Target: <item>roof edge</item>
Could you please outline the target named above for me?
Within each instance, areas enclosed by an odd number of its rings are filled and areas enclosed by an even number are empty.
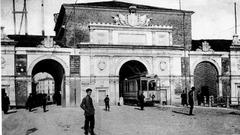
[[[193,14],[194,12],[195,11],[183,10],[176,9],[170,8],[166,8],[154,6],[141,4],[134,3],[122,2],[124,1],[111,0],[113,1],[109,1],[93,2],[77,3],[67,4],[65,3],[61,5],[64,7],[73,7],[75,5],[80,6],[84,6],[88,5],[86,6],[99,7],[108,7],[106,6],[98,5],[100,6],[92,5],[90,4],[106,3],[114,2],[115,3],[119,3],[133,5],[145,7],[147,7],[151,9],[152,8],[154,10],[163,10],[170,11],[181,12]]]

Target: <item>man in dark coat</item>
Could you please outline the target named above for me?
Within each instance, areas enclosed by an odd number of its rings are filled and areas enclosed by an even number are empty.
[[[26,103],[26,110],[28,107],[29,112],[31,112],[31,110],[33,107],[33,98],[32,93],[30,93]]]
[[[42,96],[42,101],[43,111],[46,112],[47,98],[47,94],[43,93]]]
[[[143,109],[144,111],[144,101],[145,95],[144,97],[143,92],[141,92],[141,94],[139,96],[139,103],[142,111]]]
[[[10,103],[9,97],[8,97],[6,93],[3,93],[2,105],[2,109],[5,115],[6,114],[7,114],[9,109]]]
[[[193,96],[194,96],[193,92],[195,91],[195,87],[192,87],[188,94],[189,103],[190,107],[189,115],[193,115],[192,110],[193,112],[194,103]]]
[[[110,107],[109,103],[110,99],[109,100],[108,94],[104,100],[105,104],[105,109],[106,111],[110,111]]]
[[[95,119],[94,117],[95,111],[93,104],[92,98],[90,97],[92,92],[92,89],[88,88],[87,90],[86,88],[87,95],[88,96],[84,97],[80,106],[84,111],[85,119],[84,130],[85,130],[84,134],[87,135],[88,133],[89,125],[90,123],[90,133],[91,135],[95,135],[94,131]]]
[[[184,89],[181,95],[182,103],[183,107],[185,104],[187,107],[187,96],[186,89],[184,92]]]

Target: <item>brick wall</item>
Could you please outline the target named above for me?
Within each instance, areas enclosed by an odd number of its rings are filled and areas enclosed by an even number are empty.
[[[89,40],[89,33],[88,24],[91,22],[114,23],[113,22],[112,16],[116,16],[119,13],[124,14],[128,14],[128,10],[124,11],[115,9],[117,10],[112,10],[90,9],[84,9],[84,7],[80,7],[82,8],[76,8],[75,15],[76,13],[76,18],[74,18],[73,9],[69,8],[66,8],[67,23],[66,28],[66,45],[72,47],[74,42],[74,28],[75,28],[77,38],[75,39],[76,43],[83,42],[88,42]],[[188,47],[190,47],[191,43],[191,13],[186,13],[184,17],[182,12],[178,12],[174,11],[170,12],[140,12],[141,9],[137,9],[137,13],[142,14],[140,15],[147,14],[148,14],[151,19],[152,17],[152,25],[164,25],[173,26],[173,45],[183,45],[183,35],[184,37],[183,28],[183,17],[184,19],[185,38],[185,42]]]

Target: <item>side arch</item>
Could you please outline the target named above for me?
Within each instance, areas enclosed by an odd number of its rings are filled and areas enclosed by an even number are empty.
[[[204,58],[206,59],[197,60],[194,62],[190,69],[191,69],[191,73],[190,71],[191,75],[194,75],[194,72],[198,64],[204,62],[208,62],[213,64],[216,68],[218,72],[219,77],[221,74],[221,68],[218,63],[219,62],[217,62],[213,59],[208,59]]]
[[[69,76],[69,71],[68,73],[69,69],[69,68],[67,64],[61,59],[55,56],[51,55],[43,55],[45,56],[41,56],[33,60],[31,64],[29,65],[27,74],[30,76],[31,76],[32,72],[33,69],[35,65],[39,62],[43,60],[48,59],[54,60],[61,64],[64,69],[66,77],[67,76]]]

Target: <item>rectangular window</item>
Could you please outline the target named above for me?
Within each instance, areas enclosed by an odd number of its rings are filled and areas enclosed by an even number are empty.
[[[118,43],[121,44],[125,44],[129,45],[127,44],[134,45],[146,45],[147,43],[146,34],[142,34],[128,33],[119,33],[118,36]]]
[[[172,35],[168,32],[156,32],[155,38],[156,42],[155,40],[157,46],[168,46],[172,43],[171,42],[170,43],[171,39],[170,35]]]

